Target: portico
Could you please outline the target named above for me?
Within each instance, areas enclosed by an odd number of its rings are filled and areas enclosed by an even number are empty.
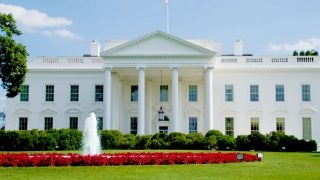
[[[158,31],[139,38],[103,52],[102,55],[105,61],[105,117],[104,122],[106,129],[112,129],[110,125],[116,123],[113,121],[120,121],[123,123],[121,127],[126,127],[124,131],[130,133],[137,125],[137,134],[150,134],[161,131],[176,132],[187,132],[189,124],[187,119],[190,117],[194,118],[194,122],[198,132],[205,132],[213,127],[212,70],[213,72],[212,61],[214,56],[214,52],[168,34]],[[164,84],[169,97],[167,101],[160,101],[160,85],[161,71],[163,71]],[[114,91],[121,91],[122,97],[117,97],[122,105],[117,107],[122,108],[116,111],[112,105],[120,102],[112,102],[113,92]],[[168,121],[162,122],[157,122],[157,114],[161,105],[162,106]],[[112,86],[112,80],[121,84],[122,89],[112,88],[107,88]],[[196,99],[189,101],[189,86],[193,88],[192,92]],[[114,119],[114,112],[123,113],[117,116],[123,118],[118,120]],[[135,91],[137,86],[137,99],[135,99]],[[205,105],[205,111],[202,110]],[[110,77],[117,76],[117,78]]]

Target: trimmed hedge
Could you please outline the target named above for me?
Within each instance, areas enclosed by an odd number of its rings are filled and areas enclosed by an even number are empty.
[[[228,150],[239,150],[246,151],[250,150],[267,151],[313,151],[317,150],[317,143],[313,140],[310,141],[300,140],[293,136],[277,132],[272,132],[266,135],[256,132],[249,135],[240,135],[235,138],[223,134],[217,130],[211,130],[207,132],[205,136],[200,133],[185,134],[177,132],[173,132],[169,134],[157,133],[153,135],[141,135],[123,134],[117,130],[101,130],[100,134],[102,149],[197,149],[201,150],[205,149]],[[46,131],[42,130],[18,131],[8,131],[0,130],[0,151],[25,151],[48,150],[77,150],[81,149],[82,137],[83,136],[82,131],[71,129],[61,129],[59,130],[54,129]]]

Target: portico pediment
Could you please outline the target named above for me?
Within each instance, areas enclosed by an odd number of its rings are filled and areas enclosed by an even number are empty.
[[[130,41],[105,51],[101,53],[101,57],[119,57],[123,56],[127,57],[144,56],[197,56],[210,57],[214,56],[215,52],[182,39],[161,31],[156,31],[136,39]]]

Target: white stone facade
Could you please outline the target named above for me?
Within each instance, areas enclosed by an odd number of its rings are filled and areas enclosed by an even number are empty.
[[[138,134],[151,134],[168,129],[168,132],[176,131],[187,133],[194,131],[205,133],[210,129],[217,129],[224,133],[230,133],[234,136],[241,134],[250,134],[251,130],[257,130],[263,133],[267,133],[278,130],[282,130],[287,134],[293,135],[299,138],[314,139],[320,144],[320,57],[284,56],[280,57],[234,56],[222,56],[212,48],[207,50],[208,42],[202,48],[199,40],[197,44],[181,39],[163,32],[157,31],[134,40],[128,41],[101,52],[99,57],[36,57],[28,59],[28,71],[25,83],[29,88],[27,101],[21,101],[20,96],[7,100],[6,125],[6,130],[14,130],[21,129],[21,117],[28,119],[26,129],[45,129],[45,117],[52,117],[52,128],[70,128],[70,117],[77,117],[77,129],[83,129],[85,119],[90,112],[94,112],[103,119],[103,129],[116,129],[128,134],[133,130]],[[54,101],[46,101],[46,84],[54,87]],[[103,86],[103,101],[96,101],[96,85]],[[70,101],[72,84],[80,89],[76,92],[78,97],[77,101]],[[168,121],[158,121],[158,112],[161,105]],[[164,94],[168,94],[164,101],[160,103],[160,85],[165,86]],[[138,86],[138,99],[131,100],[132,96],[136,98],[134,89]]]

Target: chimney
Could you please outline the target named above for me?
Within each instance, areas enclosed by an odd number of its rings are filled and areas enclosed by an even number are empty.
[[[101,56],[100,55],[100,44],[96,41],[92,41],[90,44],[90,56],[97,57]]]
[[[240,38],[239,40],[235,41],[234,44],[234,55],[237,56],[242,56],[243,54],[243,49],[244,45],[242,41],[241,40]]]

